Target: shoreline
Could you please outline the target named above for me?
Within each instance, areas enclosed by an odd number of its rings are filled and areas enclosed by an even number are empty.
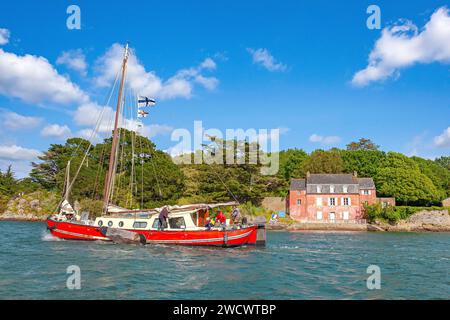
[[[380,224],[341,224],[337,223],[333,224],[317,223],[279,223],[275,224],[266,224],[266,230],[271,232],[284,231],[290,232],[309,231],[342,232],[412,232],[435,233],[435,232],[450,233],[450,226],[446,225],[424,224],[426,223],[412,225],[399,223],[401,224],[391,225],[386,223]],[[43,217],[4,217],[0,216],[0,222],[4,221],[7,222],[45,222],[47,216]]]

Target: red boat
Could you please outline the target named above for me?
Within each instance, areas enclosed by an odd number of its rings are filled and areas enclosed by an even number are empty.
[[[108,169],[105,182],[103,198],[103,215],[92,220],[88,219],[88,214],[81,214],[73,209],[69,202],[70,192],[80,170],[84,164],[92,144],[87,149],[75,176],[72,182],[69,182],[70,160],[66,168],[66,176],[64,197],[59,205],[59,213],[51,216],[47,219],[47,227],[54,236],[65,239],[95,241],[95,240],[145,244],[149,243],[183,245],[206,245],[230,247],[245,245],[259,245],[265,243],[265,224],[257,225],[244,222],[228,224],[223,221],[217,225],[207,224],[208,211],[218,206],[237,206],[237,202],[217,204],[198,204],[179,206],[166,206],[156,209],[148,209],[130,210],[111,205],[111,199],[114,193],[117,165],[117,157],[119,153],[120,129],[118,124],[122,121],[124,101],[122,95],[129,52],[128,44],[126,45],[121,68],[121,78],[118,96]],[[141,118],[147,115],[141,108],[150,107],[155,104],[155,99],[140,96],[137,100],[137,117]],[[132,148],[131,163],[132,172],[130,180],[136,177],[134,161],[137,156]],[[140,154],[142,164],[146,157],[151,159],[151,155]],[[133,195],[133,183],[130,183],[129,193]],[[160,212],[164,210],[164,220],[160,221]]]
[[[245,245],[265,245],[265,224],[252,224],[222,225],[209,228],[202,226],[206,221],[207,210],[220,206],[231,205],[232,203],[224,204],[207,204],[167,207],[169,211],[168,224],[166,229],[160,230],[159,213],[160,209],[155,209],[143,212],[118,211],[92,220],[83,219],[65,212],[47,218],[47,227],[54,236],[70,240],[132,242],[146,244],[163,244],[176,245],[233,247]]]

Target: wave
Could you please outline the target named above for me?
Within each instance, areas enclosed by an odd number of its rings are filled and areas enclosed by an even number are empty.
[[[41,236],[41,240],[44,241],[64,241],[64,239],[59,238],[52,235],[52,234],[45,230],[43,230]]]

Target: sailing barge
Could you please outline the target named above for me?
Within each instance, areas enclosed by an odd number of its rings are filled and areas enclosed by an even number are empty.
[[[209,204],[195,204],[179,206],[164,206],[168,211],[167,228],[161,229],[159,215],[163,208],[131,210],[112,205],[110,201],[114,186],[114,179],[118,149],[119,132],[118,131],[122,102],[122,95],[129,53],[128,45],[126,45],[121,68],[121,78],[118,96],[108,171],[106,177],[103,199],[103,215],[92,220],[85,214],[80,215],[73,209],[68,200],[70,191],[76,178],[69,182],[69,169],[66,169],[66,177],[65,194],[59,206],[59,212],[48,217],[46,224],[52,235],[59,238],[71,240],[100,241],[110,241],[124,243],[159,244],[199,246],[210,246],[233,247],[247,245],[265,245],[265,224],[247,224],[221,225],[217,227],[205,227],[208,211],[214,208],[237,205],[237,202]],[[155,101],[144,96],[141,102],[146,106],[153,105]],[[138,116],[145,117],[148,113],[139,109]]]

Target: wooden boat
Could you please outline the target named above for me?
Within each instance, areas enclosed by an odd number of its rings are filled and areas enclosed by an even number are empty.
[[[180,206],[164,206],[168,211],[167,228],[162,229],[159,218],[159,214],[163,208],[131,210],[115,206],[110,203],[111,196],[114,188],[114,181],[119,138],[118,129],[122,100],[122,94],[129,52],[128,44],[125,49],[121,70],[121,77],[109,163],[109,167],[106,178],[103,199],[103,215],[92,220],[73,209],[69,202],[69,193],[76,179],[76,176],[71,183],[69,177],[69,161],[66,171],[65,189],[64,196],[60,204],[58,213],[48,217],[46,222],[48,230],[56,237],[70,240],[101,241],[111,241],[125,243],[160,244],[200,246],[206,245],[213,246],[232,247],[246,245],[265,245],[265,224],[240,224],[205,227],[208,211],[214,208],[228,206],[236,206],[237,202],[213,204],[196,204]],[[146,106],[153,106],[155,101],[146,97],[141,97],[140,101]],[[138,109],[138,117],[144,117],[148,113]]]

